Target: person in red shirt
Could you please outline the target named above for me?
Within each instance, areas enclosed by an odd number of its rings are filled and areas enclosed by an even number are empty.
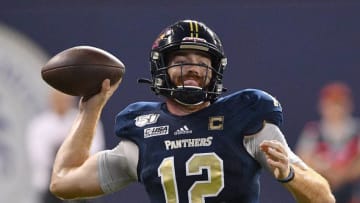
[[[351,90],[348,85],[342,82],[333,82],[324,86],[320,92],[318,106],[320,116],[320,120],[308,122],[305,126],[302,132],[296,148],[296,153],[309,165],[325,177],[329,182],[336,198],[338,203],[356,203],[360,202],[359,193],[360,173],[360,121],[353,116],[354,104]]]

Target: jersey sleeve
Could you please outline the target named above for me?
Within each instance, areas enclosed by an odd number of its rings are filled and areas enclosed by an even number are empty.
[[[115,192],[123,188],[127,185],[137,180],[137,175],[138,153],[138,149],[136,145],[132,142],[127,140],[123,140],[113,149],[104,151],[99,153],[98,162],[99,177],[100,185],[104,193],[106,194]]]
[[[248,103],[250,103],[249,107],[251,110],[250,118],[243,132],[244,135],[250,135],[254,134],[258,132],[263,128],[265,123],[271,123],[277,125],[279,128],[282,123],[283,119],[282,108],[279,102],[276,98],[269,94],[263,91],[259,90],[255,90],[251,89],[244,92],[243,98],[246,98]]]
[[[260,150],[259,145],[265,140],[276,140],[282,144],[287,152],[290,163],[295,164],[306,170],[307,166],[290,148],[283,134],[278,127],[272,124],[265,124],[264,128],[262,128],[259,132],[255,134],[250,136],[246,136],[243,141],[243,144],[249,154],[262,165],[263,168],[267,168],[271,173],[271,170],[266,160],[266,155]]]

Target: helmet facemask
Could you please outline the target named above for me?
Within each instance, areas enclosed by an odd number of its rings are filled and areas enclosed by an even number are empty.
[[[207,101],[213,102],[224,90],[221,80],[222,80],[222,73],[217,70],[222,70],[222,68],[214,68],[210,66],[203,64],[185,63],[172,65],[168,66],[168,54],[163,55],[161,60],[160,59],[153,61],[158,64],[161,61],[166,65],[160,65],[161,68],[158,68],[153,74],[154,81],[152,89],[159,94],[172,98],[179,103],[185,105],[197,105]],[[187,66],[196,66],[205,69],[202,75],[193,74],[191,71],[186,74],[184,70]],[[169,69],[178,67],[181,73],[172,81],[169,74]],[[198,81],[198,85],[185,84],[185,79],[192,78]],[[216,65],[220,66],[221,64],[217,63]],[[227,62],[225,61],[222,65]],[[213,59],[212,62],[213,65]]]
[[[197,105],[203,103],[206,99],[206,95],[208,91],[208,86],[212,78],[212,68],[206,65],[202,64],[184,63],[173,65],[167,67],[167,72],[170,82],[169,86],[172,88],[170,96],[174,98],[178,103],[185,105]],[[178,76],[171,79],[169,72],[175,68],[180,70]],[[193,71],[185,71],[187,66],[198,67],[196,68],[205,69],[200,71],[200,73]],[[188,81],[190,79],[194,81],[190,83],[190,85]]]

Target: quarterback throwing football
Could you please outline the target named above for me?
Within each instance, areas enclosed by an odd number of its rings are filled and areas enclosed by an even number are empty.
[[[219,97],[224,90],[222,79],[227,62],[220,39],[212,30],[203,23],[192,20],[183,20],[173,24],[163,30],[153,44],[150,56],[151,72],[152,80],[141,80],[151,84],[151,89],[157,94],[164,96],[165,102],[139,102],[131,104],[119,113],[116,118],[115,131],[121,142],[114,148],[89,157],[89,150],[93,134],[103,108],[120,83],[110,86],[109,80],[104,80],[101,92],[87,100],[80,102],[80,111],[71,131],[59,150],[54,164],[50,189],[58,197],[66,199],[82,198],[107,194],[120,190],[132,182],[138,181],[144,185],[152,203],[259,203],[259,178],[262,167],[270,172],[289,191],[297,202],[331,203],[335,202],[327,181],[298,158],[290,149],[279,127],[282,121],[282,109],[280,103],[273,97],[264,91],[253,89],[245,89],[223,97]]]

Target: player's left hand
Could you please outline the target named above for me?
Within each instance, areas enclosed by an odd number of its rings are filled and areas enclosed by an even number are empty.
[[[289,175],[290,171],[290,165],[288,156],[287,152],[285,148],[279,141],[273,140],[264,140],[260,145],[260,149],[265,153],[266,159],[267,162],[272,171],[275,178],[278,179],[283,179],[287,177]]]

